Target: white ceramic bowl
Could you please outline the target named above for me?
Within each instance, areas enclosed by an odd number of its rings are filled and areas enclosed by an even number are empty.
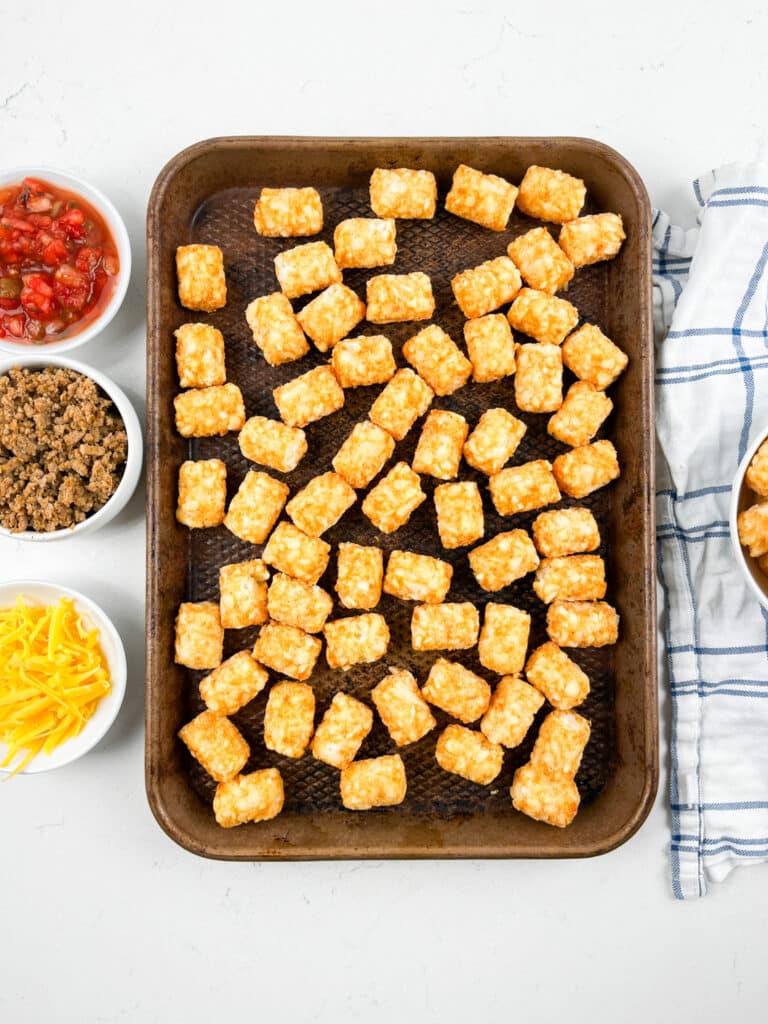
[[[99,190],[85,181],[65,172],[46,166],[24,166],[0,171],[0,187],[20,183],[26,177],[38,178],[81,196],[101,214],[111,233],[118,252],[120,268],[109,300],[99,315],[80,332],[60,340],[47,342],[39,347],[52,355],[60,355],[86,343],[99,334],[113,318],[121,306],[126,294],[131,272],[131,249],[126,227],[118,211],[107,197]],[[29,350],[29,344],[15,342],[0,338],[0,353],[22,353]]]
[[[74,527],[48,532],[27,531],[16,533],[0,528],[0,535],[22,541],[44,542],[67,539],[98,529],[114,518],[125,506],[135,490],[140,477],[143,458],[143,441],[141,427],[136,413],[129,399],[113,380],[89,365],[71,359],[51,356],[47,347],[43,349],[21,351],[13,358],[0,358],[0,376],[17,366],[40,368],[51,366],[70,368],[92,379],[111,399],[119,412],[125,426],[128,440],[127,459],[122,478],[115,492],[99,510]]]
[[[768,435],[768,427],[759,433],[746,452],[737,470],[732,489],[729,516],[729,526],[732,545],[738,565],[750,589],[764,608],[768,611],[768,577],[760,568],[756,560],[751,557],[746,549],[742,547],[738,534],[737,522],[738,514],[751,505],[762,499],[751,491],[744,479],[749,464],[760,446]]]
[[[48,755],[40,754],[18,774],[34,774],[55,769],[71,763],[89,752],[105,735],[117,717],[125,695],[127,676],[126,656],[121,638],[110,619],[100,607],[84,595],[67,587],[44,581],[24,580],[0,583],[0,607],[12,606],[20,595],[31,603],[48,605],[56,603],[62,596],[72,598],[78,612],[85,617],[89,625],[98,629],[102,648],[108,663],[112,686],[111,692],[102,698],[93,715],[85,725],[79,735],[63,743]],[[0,761],[5,753],[5,745],[0,741]],[[0,769],[4,772],[9,772],[12,768]]]

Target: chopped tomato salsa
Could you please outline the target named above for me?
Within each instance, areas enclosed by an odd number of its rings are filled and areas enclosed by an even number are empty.
[[[40,180],[27,178],[19,185],[0,188],[0,338],[31,344],[43,344],[76,334],[99,315],[110,297],[119,268],[118,252],[108,227],[98,212],[81,197]]]

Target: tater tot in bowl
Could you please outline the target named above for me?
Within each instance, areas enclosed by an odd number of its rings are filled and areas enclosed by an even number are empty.
[[[729,521],[731,539],[737,563],[748,585],[763,607],[768,611],[768,426],[758,432],[739,465],[732,488]]]

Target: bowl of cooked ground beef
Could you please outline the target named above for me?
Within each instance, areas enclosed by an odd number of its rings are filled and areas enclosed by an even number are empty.
[[[104,525],[122,510],[136,488],[142,467],[142,435],[138,418],[128,398],[112,380],[91,367],[76,361],[39,354],[0,360],[0,533],[17,539],[40,541],[68,538]]]

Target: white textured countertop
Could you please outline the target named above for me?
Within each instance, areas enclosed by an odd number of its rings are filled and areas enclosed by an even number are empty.
[[[141,490],[118,520],[98,534],[53,547],[0,541],[0,577],[41,576],[71,584],[104,604],[127,641],[130,674],[127,700],[115,729],[90,756],[66,770],[0,784],[0,1019],[15,1022],[194,1022],[247,1020],[404,1022],[478,1019],[663,1021],[765,1015],[764,935],[768,917],[765,869],[737,874],[697,904],[676,904],[668,889],[664,754],[659,798],[647,824],[626,846],[601,859],[577,862],[231,864],[202,861],[175,847],[157,827],[145,801],[143,777],[143,497]],[[643,175],[653,200],[681,218],[691,218],[687,182],[713,165],[753,155],[766,136],[766,15],[757,3],[658,2],[632,7],[615,3],[481,4],[287,4],[169,3],[12,5],[0,0],[4,35],[0,77],[1,164],[51,163],[86,177],[109,194],[129,223],[136,267],[127,302],[105,336],[74,354],[112,374],[143,411],[144,371],[144,212],[152,181],[168,158],[194,140],[225,134],[404,135],[584,135],[601,139],[621,151]]]

